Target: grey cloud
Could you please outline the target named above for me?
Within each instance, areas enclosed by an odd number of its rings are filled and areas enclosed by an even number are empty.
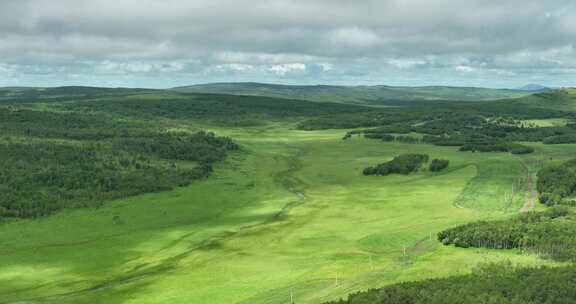
[[[576,4],[568,0],[334,0],[87,0],[21,0],[0,2],[0,65],[0,76],[9,74],[35,74],[31,66],[42,66],[42,72],[62,73],[62,67],[79,75],[96,74],[157,74],[161,77],[186,77],[190,79],[219,80],[228,75],[229,81],[248,76],[255,80],[284,79],[311,81],[312,77],[335,81],[360,81],[382,77],[382,82],[389,81],[392,73],[398,75],[396,80],[421,78],[435,73],[448,82],[454,79],[453,73],[496,75],[503,78],[534,73],[557,75],[559,70],[570,71],[576,64],[574,46],[576,39]]]

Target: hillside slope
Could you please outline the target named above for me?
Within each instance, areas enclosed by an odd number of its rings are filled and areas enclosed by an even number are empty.
[[[134,94],[139,94],[155,92],[158,90],[149,89],[129,88],[110,88],[81,86],[64,86],[60,87],[50,87],[46,88],[34,87],[0,87],[0,102],[35,102],[39,101],[46,102],[62,101],[83,98],[94,98],[114,96],[122,96]]]
[[[510,100],[509,102],[511,106],[524,107],[529,106],[529,107],[560,111],[572,111],[576,110],[576,88],[566,88],[562,89],[542,92],[521,98],[514,100]]]
[[[419,101],[468,101],[491,100],[524,97],[532,92],[514,90],[465,87],[451,87],[437,86],[415,87],[371,86],[340,86],[318,85],[305,86],[293,85],[283,85],[256,83],[213,83],[173,88],[172,90],[179,92],[198,93],[211,93],[245,95],[303,99],[314,101],[351,103],[360,104],[386,104],[392,101],[398,102]]]

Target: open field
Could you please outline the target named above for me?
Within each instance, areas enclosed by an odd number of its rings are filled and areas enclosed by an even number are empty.
[[[526,168],[533,171],[542,162],[558,162],[568,159],[575,152],[573,146],[531,144],[538,152],[524,156],[513,156],[507,153],[462,153],[451,147],[387,143],[355,137],[348,141],[341,141],[342,131],[297,131],[282,123],[273,126],[235,129],[215,129],[219,134],[234,136],[245,148],[217,167],[216,174],[209,179],[171,192],[144,195],[110,203],[100,209],[67,211],[39,220],[22,220],[0,225],[0,303],[288,303],[292,294],[297,303],[315,303],[340,297],[352,292],[395,282],[469,272],[476,264],[487,261],[509,260],[522,265],[549,263],[532,256],[524,256],[515,251],[501,251],[444,247],[435,240],[434,234],[443,229],[477,219],[501,218],[519,212],[530,189],[518,188],[513,199],[509,199],[512,185],[526,176]],[[365,177],[360,174],[364,167],[385,161],[400,153],[427,153],[433,158],[450,159],[451,165],[447,171],[437,174],[426,171],[407,176]]]
[[[554,118],[550,119],[541,119],[527,120],[523,122],[527,123],[529,126],[542,127],[562,127],[567,125],[569,121],[567,119],[557,118]]]

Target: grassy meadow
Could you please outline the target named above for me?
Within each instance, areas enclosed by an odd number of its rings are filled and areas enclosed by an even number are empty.
[[[260,304],[289,303],[291,298],[297,303],[317,303],[342,297],[349,293],[396,282],[466,273],[482,262],[507,260],[523,265],[551,263],[513,250],[505,251],[443,247],[434,236],[443,229],[474,220],[507,217],[520,211],[531,190],[525,179],[543,165],[568,159],[576,152],[573,145],[546,145],[529,143],[537,152],[521,156],[504,153],[458,153],[457,148],[418,144],[387,143],[356,137],[344,142],[342,130],[310,131],[295,130],[290,123],[278,123],[264,126],[237,128],[211,127],[216,133],[233,137],[245,148],[216,166],[215,176],[174,191],[143,195],[108,203],[97,209],[67,210],[47,218],[0,223],[0,303],[207,303],[218,304],[241,303]],[[440,173],[424,171],[405,176],[368,177],[361,174],[363,168],[388,160],[401,153],[428,153],[431,158],[450,159],[450,168]],[[182,124],[181,130],[197,128]]]

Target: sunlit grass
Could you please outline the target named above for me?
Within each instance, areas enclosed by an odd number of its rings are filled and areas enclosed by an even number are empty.
[[[209,179],[171,192],[144,195],[107,204],[102,209],[67,211],[41,220],[25,220],[3,224],[0,230],[0,303],[12,303],[34,299],[40,303],[287,303],[291,293],[299,303],[317,303],[322,300],[334,299],[355,291],[397,282],[470,272],[476,264],[488,261],[511,260],[524,266],[548,263],[533,256],[524,256],[514,251],[463,249],[442,246],[435,239],[435,233],[448,227],[479,219],[499,218],[516,213],[522,204],[521,192],[511,205],[502,199],[515,179],[524,174],[521,161],[530,165],[542,155],[553,158],[552,162],[571,157],[575,151],[571,147],[536,145],[535,155],[517,156],[501,153],[463,153],[452,147],[387,143],[355,137],[347,141],[341,140],[344,132],[339,130],[309,132],[294,130],[293,126],[277,123],[264,127],[228,129],[202,126],[182,127],[182,129],[206,128],[236,138],[245,148],[217,167],[216,174]],[[425,171],[406,176],[366,177],[361,175],[362,168],[385,161],[399,153],[429,153],[431,158],[449,159],[451,163],[447,171],[435,174]],[[118,225],[111,220],[116,215],[122,220]]]

